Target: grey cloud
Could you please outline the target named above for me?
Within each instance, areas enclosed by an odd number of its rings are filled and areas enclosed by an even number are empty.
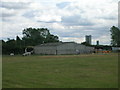
[[[8,21],[9,22],[10,21],[9,18],[17,15],[18,13],[19,12],[22,10],[20,9],[27,9],[28,5],[28,3],[18,2],[20,3],[16,2],[1,2],[0,7],[2,10],[1,14],[0,12],[0,17],[2,17],[2,21]],[[18,10],[19,8],[19,11]]]
[[[62,21],[61,21],[64,25],[71,26],[91,26],[95,24],[90,21],[81,17],[82,16],[76,15],[72,15],[74,16],[66,16],[62,17]]]
[[[42,21],[38,20],[37,22],[44,23],[60,23],[57,21],[53,21],[55,20],[51,21]]]
[[[99,37],[109,35],[110,33],[109,34],[110,30],[109,32],[109,27],[96,27],[92,29],[93,31],[94,32],[90,32],[88,31],[87,33],[92,35],[94,39],[99,38]]]
[[[66,32],[64,29],[64,32],[57,32],[59,36],[60,34],[60,37],[72,37],[81,38],[86,36],[84,35],[92,35],[93,40],[94,39],[99,38],[102,36],[110,35],[109,34],[109,27],[98,27],[100,28],[96,27],[91,28],[91,26],[87,27],[88,28],[84,27],[82,30],[82,28],[78,29],[80,28],[76,29],[71,30],[73,31],[70,30],[70,32]],[[90,29],[89,30],[89,28],[90,28]]]
[[[29,3],[25,3],[21,2],[17,3],[18,2],[1,2],[0,7],[10,9],[23,9],[28,7]]]
[[[70,32],[68,33],[60,33],[58,34],[62,37],[66,37],[79,38],[83,38],[81,37],[85,36],[80,33],[76,35],[76,32],[72,33]]]
[[[34,13],[36,11],[30,11],[25,13],[21,16],[23,16],[27,18],[33,18],[35,16]]]
[[[2,21],[8,22],[12,20],[9,20],[9,18],[16,15],[15,13],[10,13],[2,12],[0,15],[0,16],[2,19]]]
[[[56,4],[57,7],[62,9],[63,8],[64,8],[70,4],[70,2],[64,2]]]
[[[99,31],[103,31],[101,32],[105,31],[109,31],[110,29],[110,27],[108,26],[98,26],[100,27],[96,26],[88,26],[81,29],[84,30],[88,30]]]
[[[2,21],[10,21],[9,18],[17,15],[15,14],[17,13],[9,11],[8,13],[8,10],[5,10],[0,13],[0,17],[2,17]]]
[[[9,17],[14,16],[14,13],[10,14],[11,13],[6,13],[2,12],[4,13],[0,14],[0,17]]]
[[[2,21],[7,22],[9,22],[9,20],[3,17],[2,16]]]
[[[116,20],[118,18],[114,16],[106,16],[108,17],[104,16],[106,17],[99,17],[99,18],[107,20]]]

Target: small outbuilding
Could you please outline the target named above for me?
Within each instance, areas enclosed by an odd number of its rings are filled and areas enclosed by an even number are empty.
[[[120,52],[120,47],[112,47],[112,51],[115,52]]]
[[[34,47],[34,53],[37,54],[42,54],[55,55],[70,54],[77,54],[92,53],[94,51],[94,47],[85,46],[85,45],[78,44],[74,42],[58,42],[56,43],[47,43],[38,45]]]

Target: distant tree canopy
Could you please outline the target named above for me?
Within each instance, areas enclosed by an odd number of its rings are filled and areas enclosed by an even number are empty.
[[[15,53],[16,54],[20,54],[24,53],[25,48],[28,47],[30,48],[30,46],[34,46],[39,44],[53,42],[59,42],[58,36],[57,36],[50,34],[49,30],[46,28],[26,28],[25,30],[24,28],[22,35],[23,33],[23,36],[21,40],[19,36],[16,36],[16,39],[12,39],[8,38],[9,39],[5,42],[6,41],[2,40],[2,53],[5,54]]]
[[[49,30],[46,28],[36,28],[38,29],[34,28],[27,28],[23,30],[23,38],[22,39],[25,43],[25,45],[34,45],[32,46],[39,44],[51,42],[59,42],[58,38],[59,37],[51,34],[50,34]]]
[[[80,43],[87,46],[92,46],[90,44],[86,42],[85,42]]]
[[[111,34],[111,40],[112,38],[111,42],[112,46],[120,46],[120,29],[118,27],[112,26],[110,30]]]
[[[21,40],[17,40],[16,38],[16,40],[12,39],[8,39],[8,41],[6,41],[6,42],[2,40],[2,53],[4,54],[8,54],[12,53],[19,54],[24,52],[23,46],[22,45],[22,41]]]

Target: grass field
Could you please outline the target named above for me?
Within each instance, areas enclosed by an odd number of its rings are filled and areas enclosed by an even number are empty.
[[[19,56],[3,56],[3,74],[2,78],[3,78],[2,82],[3,88],[117,88],[118,86],[118,58],[117,54],[104,54],[102,55],[68,55],[48,56],[37,56],[39,55],[33,56],[25,56],[27,57]]]

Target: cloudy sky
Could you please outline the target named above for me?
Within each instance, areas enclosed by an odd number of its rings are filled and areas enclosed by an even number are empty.
[[[85,41],[85,35],[92,35],[92,44],[96,44],[96,41],[99,40],[101,45],[102,44],[110,44],[110,31],[109,31],[111,26],[117,26],[118,20],[118,1],[120,0],[1,0],[0,3],[0,11],[1,9],[0,16],[0,26],[2,30],[0,34],[0,39],[8,40],[7,39],[7,38],[11,38],[11,39],[16,37],[16,35],[22,37],[22,29],[31,27],[38,28],[48,28],[52,34],[57,35],[61,41],[74,41],[80,43]]]

